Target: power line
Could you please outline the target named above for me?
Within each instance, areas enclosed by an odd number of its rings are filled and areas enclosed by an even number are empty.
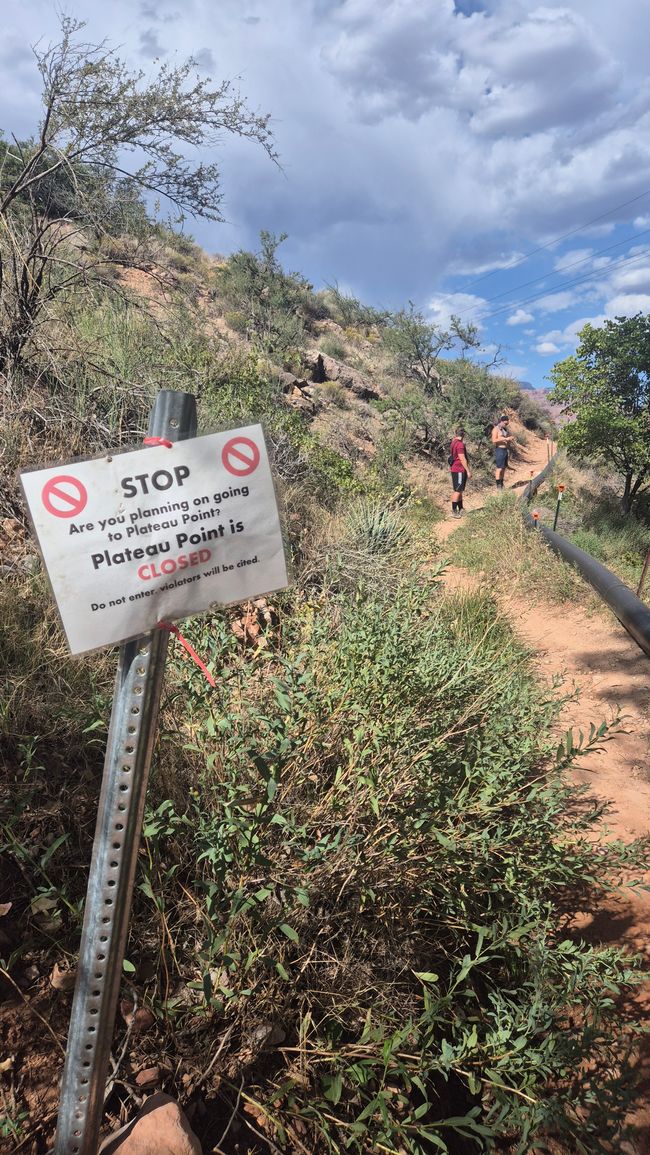
[[[521,265],[533,256],[554,246],[564,240],[581,232],[585,229],[607,218],[612,214],[637,202],[650,194],[650,188],[627,201],[614,206],[604,213],[559,236],[552,239],[548,242],[537,247],[508,264],[474,279],[463,286],[463,291],[490,278],[500,272],[508,271]],[[440,299],[447,299],[454,294],[449,293]]]
[[[469,306],[469,311],[477,309],[518,291],[531,285],[546,280],[550,277],[580,265],[616,248],[631,242],[649,234],[650,229],[645,229],[613,244],[594,251],[588,257],[584,257],[565,266],[560,270],[555,270],[550,273],[545,273],[488,298],[483,298],[482,305]]]
[[[570,280],[561,285],[551,287],[518,301],[509,303],[476,319],[482,322],[509,310],[532,302],[554,292],[558,292],[589,280],[594,280],[594,276],[592,272],[584,276]],[[622,265],[628,265],[640,260],[650,254],[650,247],[631,257],[627,257],[611,263],[608,267],[608,271]]]

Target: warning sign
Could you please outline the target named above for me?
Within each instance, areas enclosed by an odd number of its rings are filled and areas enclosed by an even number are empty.
[[[83,484],[76,478],[66,475],[58,475],[47,481],[43,488],[41,496],[44,507],[52,515],[61,518],[70,518],[82,512],[87,502],[87,492]]]
[[[153,629],[159,623],[201,612],[216,604],[229,604],[284,588],[288,583],[280,522],[271,471],[261,426],[204,436],[166,446],[157,446],[64,466],[22,473],[21,482],[72,653],[80,653],[115,643]]]
[[[253,473],[259,464],[260,456],[258,447],[251,439],[239,436],[228,441],[222,451],[222,458],[223,464],[227,471],[237,476],[247,476]]]

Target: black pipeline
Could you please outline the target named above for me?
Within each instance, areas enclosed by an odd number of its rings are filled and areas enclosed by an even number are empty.
[[[555,532],[540,525],[534,520],[526,508],[522,505],[522,513],[527,524],[532,528],[537,528],[552,549],[577,569],[610,607],[626,630],[646,655],[650,656],[650,608],[644,603],[614,574],[588,554]],[[547,465],[525,488],[522,495],[524,501],[535,493],[554,465],[554,458]]]

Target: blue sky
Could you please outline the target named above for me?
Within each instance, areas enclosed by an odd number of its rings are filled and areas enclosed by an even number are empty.
[[[157,58],[179,62],[191,54],[214,80],[237,79],[251,106],[272,114],[281,170],[253,143],[224,138],[214,156],[222,163],[226,222],[188,222],[187,228],[210,253],[256,247],[260,228],[290,234],[281,252],[286,267],[303,272],[317,288],[333,282],[374,305],[396,309],[410,300],[443,324],[451,311],[478,324],[488,357],[499,345],[507,361],[502,370],[541,387],[552,364],[572,351],[582,323],[650,310],[650,85],[647,67],[650,7],[645,0],[572,0],[568,3],[497,0],[262,0],[75,0],[63,10],[87,22],[88,40],[109,39],[133,67],[152,73]],[[0,66],[0,127],[21,137],[34,129],[39,115],[39,78],[29,46],[57,39],[57,9],[51,0],[5,0]]]

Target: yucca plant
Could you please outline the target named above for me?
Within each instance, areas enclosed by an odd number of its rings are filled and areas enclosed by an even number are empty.
[[[402,514],[398,510],[387,505],[378,498],[373,497],[361,499],[353,505],[345,521],[349,545],[373,555],[390,555],[406,545],[409,539],[408,530]]]

